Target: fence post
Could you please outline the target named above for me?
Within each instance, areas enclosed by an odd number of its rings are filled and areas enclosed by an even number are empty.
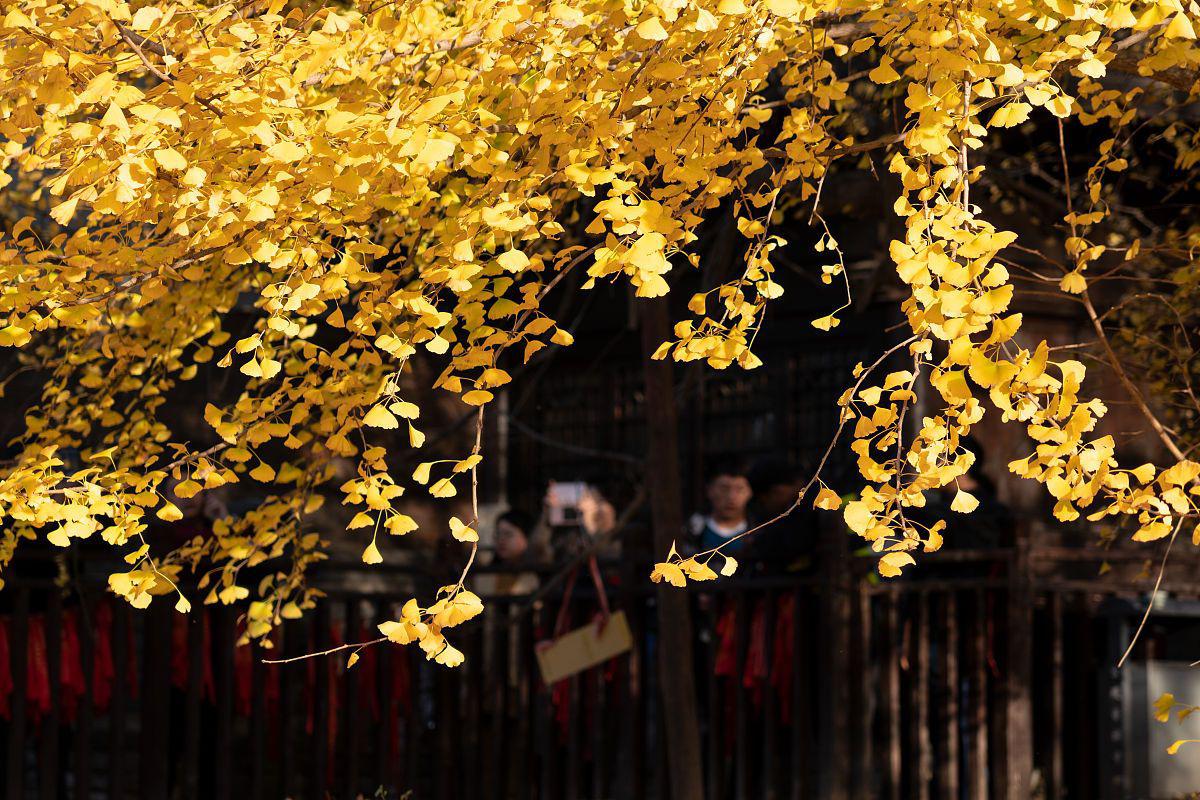
[[[1007,667],[1005,716],[1006,796],[1009,800],[1027,800],[1030,796],[1033,761],[1033,736],[1031,695],[1033,622],[1033,593],[1030,566],[1029,528],[1021,523],[1016,528],[1012,562],[1010,566],[1008,602]]]
[[[851,757],[848,713],[849,707],[849,684],[845,667],[852,639],[851,623],[852,619],[848,584],[851,564],[847,547],[847,533],[835,525],[823,525],[821,531],[820,615],[820,675],[816,678],[824,688],[818,693],[818,728],[822,733],[818,741],[817,796],[825,800],[844,800],[848,798],[849,769]]]

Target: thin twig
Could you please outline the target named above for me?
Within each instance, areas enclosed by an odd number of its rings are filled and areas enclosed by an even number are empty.
[[[1180,518],[1171,534],[1168,544],[1161,563],[1158,575],[1144,614],[1140,623],[1133,637],[1126,650],[1118,662],[1116,667],[1121,668],[1135,646],[1153,608],[1156,597],[1163,578],[1167,561],[1177,534],[1183,522],[1183,518]]]
[[[363,642],[345,644],[319,652],[311,653],[284,659],[264,659],[261,663],[268,664],[282,664],[291,663],[312,658],[327,656],[348,649],[360,649],[387,641],[387,637],[385,636],[376,639]]]

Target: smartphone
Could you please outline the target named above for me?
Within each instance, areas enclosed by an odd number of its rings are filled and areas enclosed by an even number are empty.
[[[551,526],[561,526],[578,524],[580,519],[579,506],[586,490],[586,483],[578,481],[571,482],[553,482],[550,491],[553,497],[548,510],[548,521]]]

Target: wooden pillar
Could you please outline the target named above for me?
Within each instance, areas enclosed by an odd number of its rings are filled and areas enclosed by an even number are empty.
[[[1030,796],[1031,775],[1033,768],[1033,734],[1031,693],[1032,673],[1033,597],[1031,584],[1028,527],[1018,525],[1009,581],[1008,609],[1007,664],[1005,703],[1006,738],[1005,743],[1006,766],[1005,797],[1009,800],[1027,800]]]
[[[646,472],[652,520],[654,553],[657,558],[664,558],[672,543],[684,530],[678,449],[678,433],[672,361],[654,361],[650,355],[672,334],[666,297],[659,297],[640,304],[645,387],[645,409],[648,437]],[[661,583],[657,589],[659,686],[662,700],[661,720],[667,748],[670,795],[675,800],[698,800],[702,797],[701,756],[693,668],[691,624],[688,593]]]

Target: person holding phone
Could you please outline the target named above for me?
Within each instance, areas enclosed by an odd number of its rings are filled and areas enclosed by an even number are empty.
[[[583,482],[562,482],[550,481],[543,503],[543,515],[546,525],[547,544],[553,552],[555,561],[561,563],[579,555],[591,547],[596,538],[607,535],[615,526],[616,516],[614,508],[597,487]],[[597,555],[602,556],[614,556],[619,554],[619,544],[610,541]]]

